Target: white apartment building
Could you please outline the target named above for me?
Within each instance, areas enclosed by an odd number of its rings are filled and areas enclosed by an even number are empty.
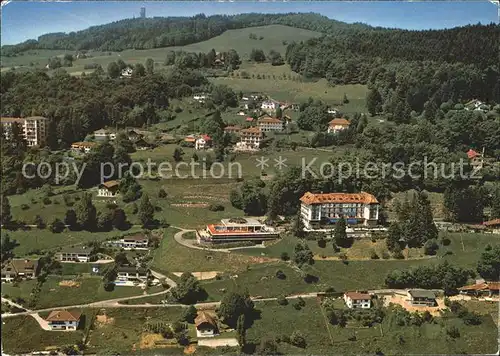
[[[267,116],[262,117],[257,120],[258,122],[258,127],[264,132],[268,132],[275,131],[279,132],[283,131],[284,126],[284,122],[281,120],[277,118],[273,118],[269,116],[265,115]]]
[[[306,229],[316,229],[323,225],[335,224],[343,216],[346,220],[347,224],[354,225],[362,224],[363,225],[376,225],[378,219],[379,209],[379,204],[376,198],[371,194],[365,192],[357,193],[325,193],[315,194],[307,191],[301,198],[301,215]]]
[[[48,119],[44,117],[38,116],[31,116],[33,117],[21,118],[17,118],[1,117],[1,123],[4,129],[6,138],[8,138],[13,126],[15,123],[19,124],[27,143],[29,147],[36,146],[41,146],[45,144],[47,135]]]
[[[371,306],[371,297],[370,295],[365,293],[351,292],[346,292],[343,297],[347,307],[351,309],[355,309],[359,308],[364,309],[369,309]]]
[[[259,147],[264,135],[260,127],[252,127],[240,130],[240,141],[241,145],[246,146],[250,148],[259,148]]]

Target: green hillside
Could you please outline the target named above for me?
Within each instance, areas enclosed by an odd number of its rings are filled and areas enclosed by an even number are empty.
[[[108,63],[121,59],[128,63],[144,63],[147,58],[152,58],[160,67],[165,59],[167,52],[174,50],[182,50],[194,52],[209,52],[212,48],[218,51],[226,51],[230,49],[235,49],[243,60],[248,59],[250,53],[253,48],[263,49],[266,54],[272,49],[284,54],[287,42],[296,41],[304,41],[310,38],[319,37],[322,33],[281,25],[271,25],[267,26],[255,27],[227,31],[221,35],[202,42],[179,47],[170,47],[145,50],[127,50],[120,52],[91,52],[92,58],[80,59],[73,61],[73,67],[65,68],[68,72],[81,73],[84,69],[85,64],[98,63],[106,70]],[[2,57],[2,71],[14,66],[29,66],[31,62],[35,68],[43,68],[47,63],[49,58],[55,56],[62,56],[66,53],[76,53],[72,51],[54,50],[29,50],[15,57]],[[253,40],[248,37],[251,33],[262,39]]]

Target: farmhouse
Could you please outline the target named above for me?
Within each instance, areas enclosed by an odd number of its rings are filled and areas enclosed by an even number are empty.
[[[50,312],[46,319],[50,328],[53,330],[76,330],[78,327],[81,315],[81,313],[77,312],[71,312],[64,310],[55,310]]]
[[[492,233],[496,234],[500,234],[500,217],[499,219],[495,219],[484,222],[483,224],[489,231],[490,229]]]
[[[371,306],[371,297],[369,294],[356,292],[346,292],[343,297],[346,304],[348,308],[353,309],[358,308],[365,309],[369,309]]]
[[[91,249],[79,246],[75,247],[68,247],[63,249],[55,254],[56,259],[62,262],[90,262],[93,258]]]
[[[93,142],[76,142],[71,145],[71,150],[77,153],[88,153],[94,148],[97,146],[97,143]]]
[[[143,138],[144,136],[144,135],[140,133],[135,130],[129,130],[127,134],[130,141],[134,142],[138,140]]]
[[[197,150],[201,150],[206,149],[211,146],[212,140],[210,136],[206,135],[202,135],[196,139],[195,144],[195,149]]]
[[[148,248],[148,244],[149,240],[145,234],[140,233],[134,235],[126,236],[118,240],[112,240],[107,242],[108,245],[117,247],[122,248],[126,250],[137,249],[141,249],[143,250]]]
[[[329,124],[327,132],[330,133],[336,133],[345,129],[349,128],[350,122],[347,120],[343,118],[335,118],[329,122]]]
[[[104,129],[100,129],[93,132],[93,133],[95,140],[102,141],[109,140],[113,141],[112,140],[116,139],[116,133]]]
[[[111,180],[113,181],[108,181],[103,183],[99,185],[97,197],[116,197],[119,191],[119,181],[115,180]]]
[[[265,111],[274,111],[279,107],[279,103],[275,101],[271,100],[265,100],[267,101],[263,101],[261,105],[261,109]]]
[[[273,118],[267,115],[264,116],[258,119],[258,127],[264,132],[276,131],[279,132],[283,131],[284,125],[283,121],[277,118]]]
[[[13,125],[17,124],[20,128],[27,143],[30,147],[43,145],[45,143],[47,136],[48,119],[44,117],[38,116],[31,116],[33,117],[22,118],[2,117],[0,120],[5,133],[5,137],[8,138],[11,131]]]
[[[138,150],[146,150],[152,147],[153,145],[149,143],[145,140],[142,138],[140,138],[134,142],[135,148]]]
[[[144,283],[147,281],[149,274],[149,270],[141,267],[131,266],[119,266],[117,269],[117,276],[115,282],[116,285],[123,285],[127,282]]]
[[[258,127],[249,127],[251,128],[242,129],[240,132],[240,144],[239,146],[243,148],[257,149],[259,148],[264,135],[263,134],[262,130]]]
[[[425,306],[432,307],[437,305],[436,296],[434,292],[430,290],[416,289],[411,289],[407,291],[408,301],[414,306]]]
[[[197,236],[198,242],[227,242],[250,241],[254,241],[258,242],[277,238],[280,234],[273,228],[268,226],[253,218],[234,218],[232,219],[222,219],[220,224],[213,224],[207,225],[206,229],[201,230],[197,230]]]
[[[491,297],[495,296],[499,296],[500,288],[500,282],[485,282],[481,283],[477,283],[473,285],[469,285],[458,288],[460,294],[469,295],[478,297],[485,296]]]
[[[1,270],[1,282],[9,282],[16,278],[20,278],[31,279],[36,277],[38,272],[38,259],[14,259],[7,261]]]
[[[365,192],[357,193],[337,193],[315,194],[307,191],[300,199],[301,203],[301,214],[304,224],[307,229],[313,229],[318,228],[322,225],[335,224],[341,217],[345,218],[347,223],[353,225],[361,224],[366,225],[376,225],[378,219],[379,209],[379,204],[376,198],[371,194]]]
[[[218,330],[217,323],[214,317],[205,311],[200,311],[195,319],[195,324],[197,335],[197,337],[212,337],[218,334]]]

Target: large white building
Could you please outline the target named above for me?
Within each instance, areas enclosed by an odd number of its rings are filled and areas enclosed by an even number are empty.
[[[376,198],[371,194],[365,192],[357,193],[325,193],[315,194],[307,191],[300,199],[301,203],[301,215],[306,229],[314,229],[319,228],[323,225],[334,224],[343,216],[346,220],[347,224],[354,225],[362,224],[363,225],[376,225],[378,219],[379,209],[379,204]]]
[[[280,119],[271,117],[266,115],[258,119],[258,127],[264,132],[269,132],[274,131],[279,132],[283,131],[284,126],[284,122]]]
[[[30,117],[24,118],[19,118],[1,117],[1,123],[5,132],[6,139],[8,138],[14,124],[19,124],[27,143],[29,147],[36,146],[41,146],[45,144],[47,133],[48,119],[44,117],[38,116],[34,116]]]

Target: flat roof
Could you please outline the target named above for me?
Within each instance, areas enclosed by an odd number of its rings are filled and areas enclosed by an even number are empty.
[[[417,289],[413,289],[408,291],[408,293],[413,297],[423,298],[434,299],[436,298],[436,294],[432,291],[431,290]]]
[[[228,218],[230,219],[222,219],[221,222],[226,226],[251,226],[258,225],[260,226],[265,225],[261,223],[261,222],[254,218],[238,218],[234,219]]]

